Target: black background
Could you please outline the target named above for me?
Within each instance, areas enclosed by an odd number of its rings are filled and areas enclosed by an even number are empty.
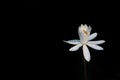
[[[70,1],[66,2],[54,1],[43,2],[38,0],[26,0],[21,10],[20,8],[20,14],[16,16],[16,23],[17,27],[15,32],[19,34],[15,34],[16,38],[14,41],[16,42],[15,46],[19,46],[19,48],[17,47],[12,55],[17,58],[10,62],[13,63],[8,66],[10,66],[16,71],[13,71],[13,72],[17,78],[21,78],[25,77],[26,79],[30,78],[31,79],[40,79],[44,80],[48,79],[59,80],[81,80],[82,74],[81,72],[83,63],[82,62],[82,49],[79,50],[75,52],[70,52],[68,51],[71,46],[72,48],[72,45],[67,44],[63,42],[63,40],[78,39],[77,29],[81,24],[85,24],[90,25],[93,29],[92,28],[92,33],[97,31],[98,35],[96,39],[102,39],[106,41],[107,42],[103,44],[100,46],[104,47],[104,51],[97,51],[90,48],[91,57],[91,61],[87,64],[88,80],[119,80],[120,76],[119,61],[119,16],[118,9],[117,5],[113,7],[113,5],[103,2],[98,2],[94,3],[90,2],[75,2]],[[16,65],[13,67],[12,64]]]

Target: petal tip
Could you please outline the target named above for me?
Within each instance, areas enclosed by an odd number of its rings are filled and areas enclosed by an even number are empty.
[[[103,44],[104,43],[107,41],[103,40]]]
[[[68,50],[72,52],[76,50],[70,49]]]
[[[90,59],[86,59],[87,62],[90,62]]]
[[[66,40],[63,40],[63,42],[68,43]]]
[[[84,59],[88,62],[90,62],[90,58],[86,58]]]
[[[66,40],[63,40],[63,42],[66,42]]]

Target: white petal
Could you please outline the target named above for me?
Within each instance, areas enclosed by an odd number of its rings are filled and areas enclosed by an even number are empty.
[[[93,27],[89,26],[89,32],[91,32],[92,28]]]
[[[97,33],[95,33],[91,34],[88,38],[88,40],[91,40],[97,37]]]
[[[63,41],[69,44],[71,44],[76,45],[80,43],[80,40],[69,40],[67,41]]]
[[[99,40],[97,41],[90,41],[87,43],[92,44],[102,44],[106,41],[104,40]]]
[[[76,51],[83,45],[81,43],[77,45],[72,47],[72,48],[69,49],[69,51]]]
[[[95,44],[93,44],[87,43],[88,46],[96,50],[103,50],[103,48]]]
[[[85,60],[89,62],[90,60],[90,53],[87,46],[85,45],[83,45],[83,53],[85,59],[87,59]]]
[[[85,25],[81,25],[78,29],[78,33],[80,40],[82,43],[87,41],[90,33],[90,29],[92,28],[88,27],[85,23]]]

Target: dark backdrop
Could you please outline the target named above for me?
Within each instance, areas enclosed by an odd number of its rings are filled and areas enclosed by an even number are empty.
[[[43,2],[38,0],[26,0],[24,3],[24,7],[21,14],[20,29],[19,29],[21,33],[19,33],[20,37],[21,43],[23,46],[20,51],[20,55],[22,58],[19,62],[21,65],[20,73],[21,71],[21,77],[31,78],[35,79],[36,78],[48,79],[59,80],[80,80],[82,76],[81,69],[82,71],[82,53],[82,49],[76,52],[70,52],[68,51],[71,46],[72,48],[72,45],[67,44],[63,42],[63,40],[78,39],[77,29],[81,24],[85,24],[90,25],[93,29],[92,28],[92,33],[94,32],[98,32],[98,37],[95,39],[104,39],[106,42],[100,46],[104,47],[104,51],[97,51],[90,48],[89,47],[91,54],[91,61],[87,64],[88,80],[119,80],[120,76],[119,61],[119,13],[117,5],[115,6],[112,5],[104,2],[98,2],[94,3],[90,2],[75,2],[70,1],[66,2],[54,1],[48,1]]]

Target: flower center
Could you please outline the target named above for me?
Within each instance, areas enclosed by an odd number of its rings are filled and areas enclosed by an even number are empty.
[[[86,34],[85,35],[89,36],[88,35],[88,32],[85,30],[82,31]]]
[[[84,44],[82,45],[86,45],[88,41],[87,40],[80,43]]]

